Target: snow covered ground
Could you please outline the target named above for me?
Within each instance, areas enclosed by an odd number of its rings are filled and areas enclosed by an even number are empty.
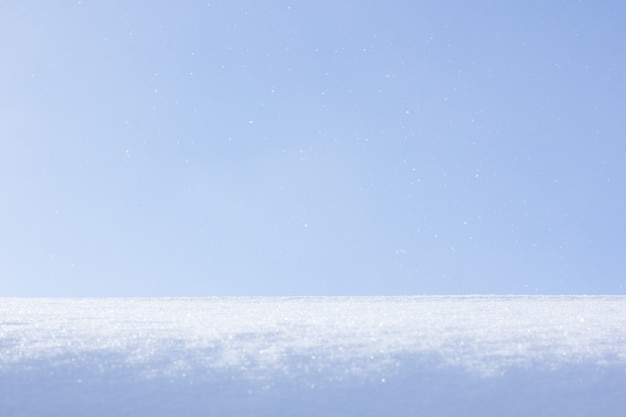
[[[444,296],[440,297],[348,297],[133,299],[36,299],[0,298],[0,416],[377,416],[624,416],[626,405],[626,297],[611,296]]]

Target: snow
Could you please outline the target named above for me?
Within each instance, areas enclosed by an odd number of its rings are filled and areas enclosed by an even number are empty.
[[[440,297],[300,297],[108,299],[36,299],[0,298],[0,416],[7,416],[255,416],[560,416],[622,416],[626,407],[626,296],[444,296]]]

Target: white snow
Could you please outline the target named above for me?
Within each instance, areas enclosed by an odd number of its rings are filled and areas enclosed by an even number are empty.
[[[444,296],[440,297],[370,297],[99,299],[34,299],[0,298],[0,416],[322,416],[623,416],[626,409],[626,296]]]

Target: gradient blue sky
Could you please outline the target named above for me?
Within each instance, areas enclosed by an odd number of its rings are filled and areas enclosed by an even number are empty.
[[[626,3],[619,1],[210,1],[58,1],[7,1],[0,4],[0,290],[2,296],[144,296],[532,293],[624,293],[626,264]]]

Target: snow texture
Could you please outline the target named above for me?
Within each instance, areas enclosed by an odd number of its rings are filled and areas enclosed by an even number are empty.
[[[278,416],[623,416],[626,409],[626,296],[447,296],[443,297],[357,297],[129,299],[0,299],[0,416]]]

